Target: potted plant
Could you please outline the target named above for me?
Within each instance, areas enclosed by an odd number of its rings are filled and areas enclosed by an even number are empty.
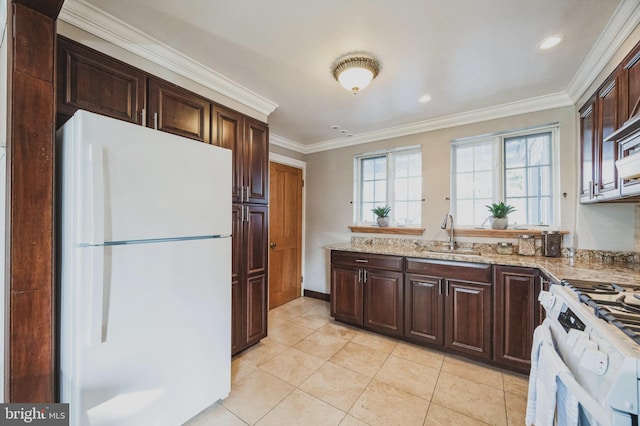
[[[389,225],[389,218],[388,216],[391,209],[391,207],[387,205],[383,206],[379,206],[371,210],[377,217],[377,222],[380,227],[388,227]]]
[[[488,209],[492,216],[493,220],[491,224],[492,229],[507,229],[508,225],[508,214],[516,210],[513,206],[509,205],[505,205],[503,201],[498,203],[493,203],[490,205],[486,205],[487,209]]]

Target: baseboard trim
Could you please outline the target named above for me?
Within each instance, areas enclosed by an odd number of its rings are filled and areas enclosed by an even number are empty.
[[[304,296],[329,302],[330,300],[330,294],[327,294],[310,290],[305,289],[304,292]]]

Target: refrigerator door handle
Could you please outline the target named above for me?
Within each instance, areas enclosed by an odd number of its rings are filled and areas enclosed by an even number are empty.
[[[110,249],[104,246],[91,247],[92,257],[92,268],[91,309],[91,324],[89,328],[88,345],[93,346],[106,342],[107,335],[110,292],[110,280],[105,275],[105,251]]]
[[[89,197],[91,205],[90,206],[92,213],[92,219],[90,236],[92,244],[102,244],[104,241],[104,211],[105,207],[104,198],[104,165],[103,150],[101,146],[90,145],[90,178],[91,180],[89,188],[90,193]]]

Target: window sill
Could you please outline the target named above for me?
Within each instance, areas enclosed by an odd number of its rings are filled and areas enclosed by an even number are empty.
[[[518,238],[519,235],[532,235],[536,237],[541,237],[542,233],[546,231],[539,229],[521,229],[523,230],[515,229],[498,230],[490,229],[473,229],[458,228],[454,229],[454,236],[471,237],[498,238]],[[563,235],[571,233],[568,231],[559,231]]]
[[[352,232],[357,233],[377,233],[381,234],[412,235],[422,235],[424,231],[424,228],[398,227],[389,227],[367,226],[357,226],[348,226]]]

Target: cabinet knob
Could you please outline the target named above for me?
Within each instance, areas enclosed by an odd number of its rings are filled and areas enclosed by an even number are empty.
[[[278,245],[274,242],[271,242],[270,244],[270,248],[273,249]]]

